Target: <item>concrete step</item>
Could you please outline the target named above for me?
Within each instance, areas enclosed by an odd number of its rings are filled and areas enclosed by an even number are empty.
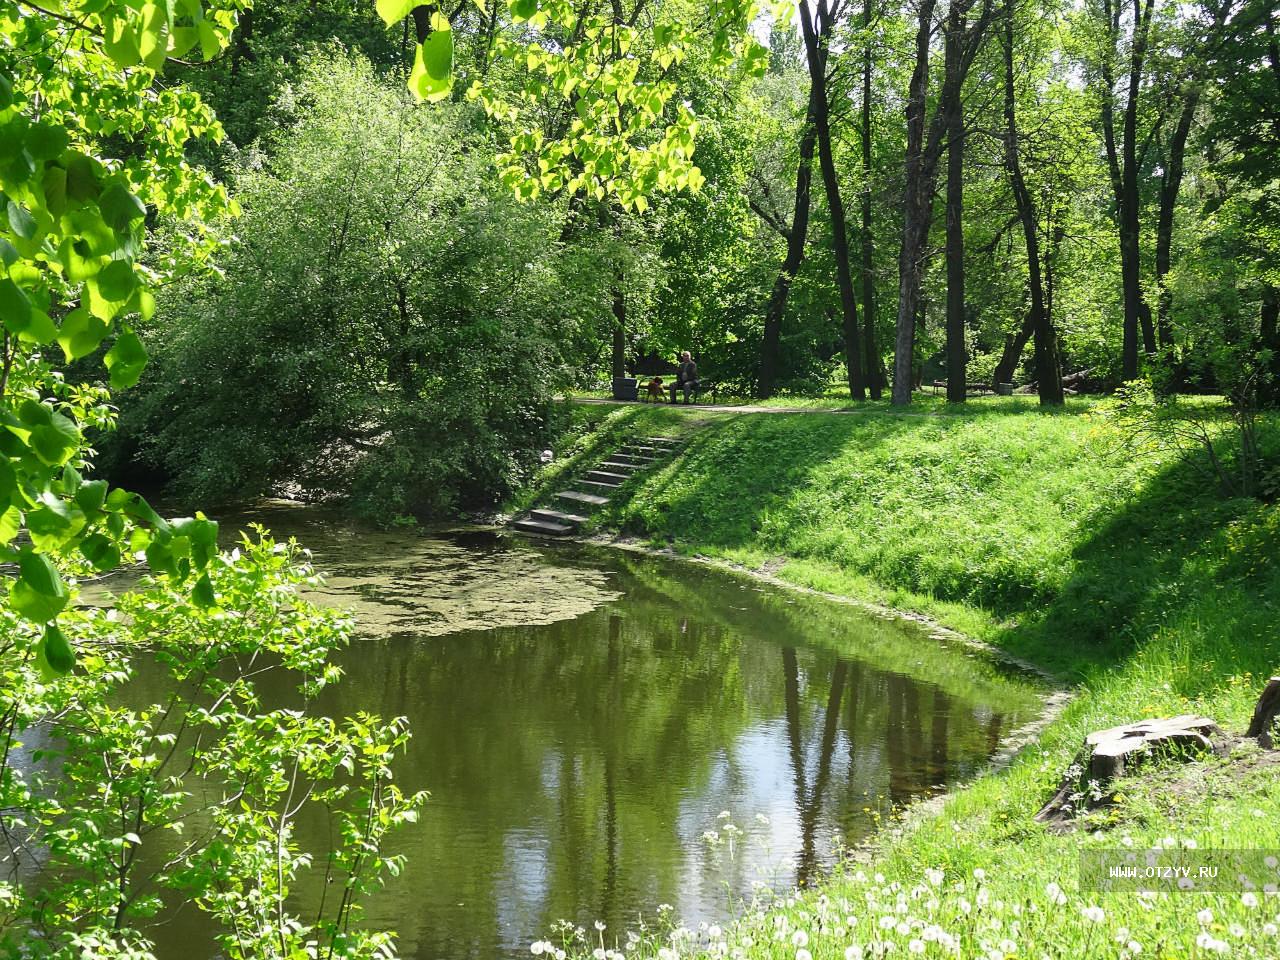
[[[610,499],[606,496],[602,496],[573,490],[564,490],[553,494],[554,498],[597,507],[608,503]]]
[[[573,534],[575,528],[569,525],[547,521],[531,519],[519,519],[510,524],[513,528],[522,532],[560,538],[567,537]]]
[[[579,479],[573,482],[577,485],[595,491],[607,493],[615,491],[621,487],[621,483],[606,482],[583,479]]]
[[[680,442],[677,438],[656,436],[642,438],[645,442],[653,445],[664,446],[672,448],[677,447]]]
[[[629,475],[625,473],[613,472],[602,469],[596,469],[587,472],[585,479],[609,484],[620,485],[628,479]]]
[[[633,454],[648,457],[652,459],[668,455],[674,451],[664,447],[636,444],[626,444],[623,449],[629,454]]]
[[[629,476],[645,468],[649,464],[638,464],[613,460],[609,460],[600,464],[600,470],[627,475]]]
[[[587,517],[576,514],[547,509],[533,509],[529,511],[532,519],[567,525],[575,527],[580,526],[588,521]]]
[[[620,461],[630,463],[642,468],[658,461],[659,458],[655,457],[628,453],[624,452],[619,452],[612,455],[612,461],[616,462]]]

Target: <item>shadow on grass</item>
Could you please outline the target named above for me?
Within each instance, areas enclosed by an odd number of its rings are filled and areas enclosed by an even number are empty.
[[[771,557],[810,560],[930,599],[979,607],[998,624],[991,639],[1069,679],[1098,683],[1119,667],[1164,674],[1171,690],[1189,699],[1205,695],[1230,676],[1273,672],[1280,664],[1280,637],[1273,625],[1280,608],[1280,509],[1253,501],[1222,499],[1192,455],[1170,463],[1150,477],[1121,458],[1109,461],[1085,442],[1086,430],[1056,416],[1037,423],[1018,416],[1004,432],[995,420],[975,424],[967,418],[817,417],[806,414],[728,415],[693,437],[682,458],[650,477],[611,517],[625,532],[763,563]]]

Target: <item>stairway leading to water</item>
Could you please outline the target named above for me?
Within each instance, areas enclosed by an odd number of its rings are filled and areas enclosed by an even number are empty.
[[[567,538],[577,533],[588,520],[590,513],[612,502],[621,495],[628,479],[670,459],[678,451],[679,443],[674,437],[645,437],[627,443],[593,468],[585,471],[567,487],[552,494],[553,505],[532,509],[509,523],[510,528],[523,533],[554,538]]]

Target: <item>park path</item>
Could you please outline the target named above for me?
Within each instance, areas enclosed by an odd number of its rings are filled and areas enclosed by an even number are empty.
[[[931,413],[914,411],[903,411],[893,408],[856,409],[846,408],[829,409],[809,407],[784,407],[746,404],[738,405],[714,404],[670,404],[665,402],[655,405],[689,409],[693,411],[723,413],[834,415],[861,415],[949,419],[965,415],[961,413]],[[602,398],[567,398],[576,403],[615,406],[636,406],[641,401],[624,401]]]

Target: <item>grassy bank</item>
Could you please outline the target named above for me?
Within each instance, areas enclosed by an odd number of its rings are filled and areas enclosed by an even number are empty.
[[[1280,670],[1280,506],[1221,498],[1194,457],[1175,453],[1139,460],[1087,409],[1052,415],[989,403],[960,415],[713,414],[695,409],[629,407],[608,410],[570,445],[545,479],[550,484],[627,436],[651,431],[688,438],[682,457],[633,485],[632,495],[599,519],[599,526],[686,553],[721,557],[802,585],[915,610],[1035,662],[1063,678],[1078,694],[1064,715],[1010,765],[951,797],[942,812],[884,840],[870,865],[837,873],[824,887],[745,918],[730,931],[676,938],[681,955],[700,949],[791,960],[876,954],[982,957],[1280,956],[1280,898],[1263,888],[1280,874],[1253,877],[1258,891],[1188,892],[1145,897],[1080,889],[1079,854],[1089,848],[1143,850],[1159,845],[1280,850],[1280,766],[1248,746],[1223,761],[1158,768],[1139,781],[1121,784],[1119,800],[1062,834],[1032,821],[1089,730],[1152,716],[1203,712],[1231,731],[1242,732],[1265,677]]]

